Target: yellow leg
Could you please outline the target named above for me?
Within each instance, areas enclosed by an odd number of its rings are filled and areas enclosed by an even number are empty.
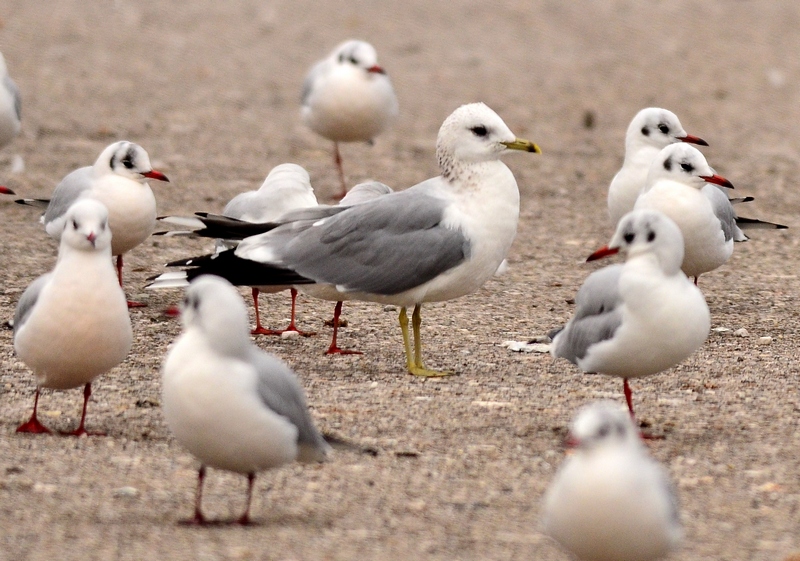
[[[407,367],[410,372],[413,369],[414,365],[412,358],[412,354],[408,329],[408,322],[407,311],[405,307],[402,307],[399,316],[399,321],[402,333],[406,358],[407,362]]]
[[[414,339],[414,358],[413,362],[411,361],[410,346],[408,343],[407,324],[407,317],[405,314],[405,307],[401,312],[401,327],[404,317],[406,322],[404,333],[404,340],[406,343],[407,365],[410,373],[417,376],[430,377],[440,377],[453,375],[454,372],[429,370],[425,368],[422,359],[422,348],[420,328],[421,326],[421,304],[417,304],[414,309],[412,316],[412,323]]]

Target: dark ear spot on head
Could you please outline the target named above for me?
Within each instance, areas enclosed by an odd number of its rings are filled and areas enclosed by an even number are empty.
[[[668,158],[668,159],[664,161],[663,166],[665,170],[670,171],[671,171],[672,167],[672,163],[671,158]]]
[[[645,126],[641,129],[641,133],[645,136],[649,136],[650,132],[648,127],[646,126]]]

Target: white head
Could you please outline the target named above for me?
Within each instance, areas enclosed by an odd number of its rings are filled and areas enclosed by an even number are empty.
[[[348,40],[337,46],[330,55],[331,60],[336,64],[341,65],[346,65],[361,69],[368,74],[385,74],[383,68],[379,66],[376,50],[372,45],[366,42],[358,40]]]
[[[149,178],[164,181],[169,181],[164,174],[152,169],[148,153],[139,145],[126,141],[118,141],[105,148],[94,164],[95,174],[100,175],[112,173],[138,182],[143,183]]]
[[[670,275],[677,274],[680,270],[684,255],[684,243],[681,231],[674,221],[661,212],[656,210],[643,209],[633,211],[623,216],[618,224],[617,229],[609,244],[592,254],[586,261],[594,260],[623,251],[629,259],[649,254],[656,258],[665,274]]]
[[[193,280],[187,289],[181,307],[181,318],[185,330],[199,330],[205,337],[207,344],[222,354],[240,356],[246,353],[250,344],[248,316],[246,307],[239,293],[228,281],[216,276],[204,275]]]
[[[626,151],[632,152],[643,146],[648,146],[660,149],[674,143],[685,142],[708,146],[707,142],[700,138],[686,133],[676,115],[671,111],[660,108],[645,108],[638,112],[629,125],[626,135]]]
[[[65,215],[60,243],[60,247],[67,246],[78,251],[105,251],[110,253],[112,235],[108,223],[108,211],[105,205],[94,199],[82,198],[69,207]]]
[[[310,182],[310,177],[306,169],[299,165],[291,163],[285,163],[276,166],[269,172],[265,180],[258,190],[265,190],[275,188],[280,185],[288,184],[297,186],[314,192]]]
[[[511,150],[517,150],[540,153],[539,147],[529,141],[517,138],[499,116],[491,109],[483,103],[474,103],[460,106],[445,120],[439,130],[437,140],[437,156],[442,175],[450,180],[457,174],[459,165],[497,160],[503,154]]]
[[[716,184],[724,187],[733,188],[732,184],[726,179],[716,174],[710,166],[701,152],[693,146],[686,144],[672,144],[661,150],[651,165],[645,186],[645,190],[651,187],[659,180],[670,180],[701,189],[708,183]]]
[[[598,401],[585,406],[579,410],[572,424],[570,434],[570,442],[581,451],[596,450],[609,447],[616,447],[641,446],[638,432],[627,410],[610,401]]]

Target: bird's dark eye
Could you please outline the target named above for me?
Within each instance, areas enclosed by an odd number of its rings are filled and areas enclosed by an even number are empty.
[[[104,220],[101,224],[101,230],[105,230],[107,227],[107,221]]]
[[[603,438],[607,436],[610,432],[611,431],[611,427],[609,423],[605,422],[599,428],[597,432],[597,436],[600,438]]]
[[[75,230],[79,229],[79,225],[77,221],[73,219],[72,221],[72,225]]]
[[[474,127],[470,129],[475,135],[479,137],[483,137],[487,135],[488,133],[487,129],[484,125],[479,125]]]
[[[663,166],[665,170],[670,171],[671,171],[672,167],[672,163],[671,159],[668,158],[668,159],[664,161]]]
[[[665,135],[669,133],[669,127],[663,123],[658,125],[659,130]]]
[[[350,56],[348,60],[349,60],[350,63],[354,65],[358,65],[359,63],[358,58],[357,60],[354,56]]]
[[[629,244],[633,242],[635,238],[635,234],[630,232],[625,234],[624,234],[623,238],[625,242]]]
[[[653,242],[656,238],[656,233],[652,230],[648,232],[647,241],[649,242]]]
[[[645,136],[649,136],[650,132],[650,131],[647,126],[645,126],[641,129],[641,133]]]
[[[685,172],[690,173],[695,170],[691,163],[683,163],[682,162],[681,167]]]
[[[133,160],[130,153],[129,153],[125,155],[125,156],[121,161],[123,165],[124,165],[126,169],[131,169],[134,167]]]

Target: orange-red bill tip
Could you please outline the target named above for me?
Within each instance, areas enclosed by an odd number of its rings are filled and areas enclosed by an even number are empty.
[[[169,180],[165,174],[156,170],[151,170],[142,174],[142,175],[149,178],[166,182],[169,182]]]
[[[607,245],[602,247],[590,255],[586,260],[588,262],[594,261],[605,257],[617,254],[619,252],[619,248],[609,248]]]
[[[679,140],[683,142],[690,143],[703,146],[708,146],[708,143],[703,139],[699,137],[692,135],[687,135],[682,137],[675,137]]]
[[[715,184],[724,187],[732,189],[734,188],[733,184],[729,180],[719,175],[715,174],[710,176],[700,176],[700,178],[709,183]]]

